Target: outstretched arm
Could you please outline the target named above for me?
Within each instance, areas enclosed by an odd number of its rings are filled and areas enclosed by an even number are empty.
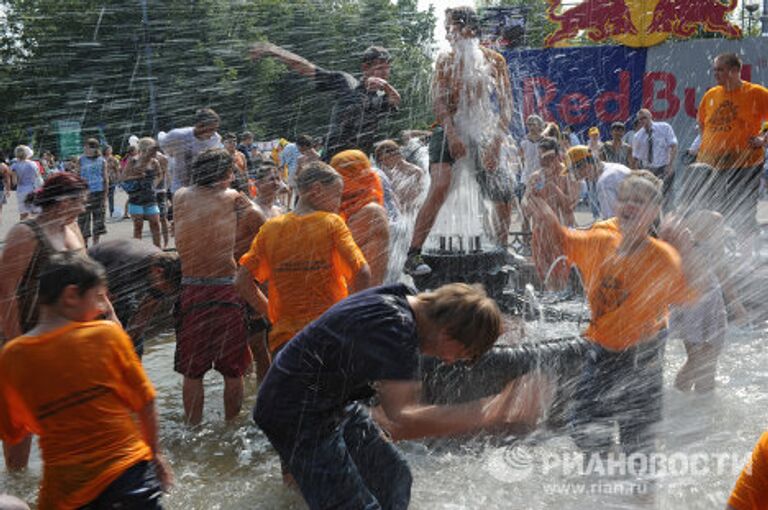
[[[274,44],[266,42],[257,42],[252,45],[250,49],[251,60],[254,62],[264,57],[271,57],[280,61],[302,76],[309,78],[314,78],[316,72],[317,66],[304,58]]]

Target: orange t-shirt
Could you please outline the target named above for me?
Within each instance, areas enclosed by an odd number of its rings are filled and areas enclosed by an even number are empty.
[[[21,336],[8,343],[0,354],[0,436],[13,445],[30,432],[39,436],[43,463],[43,474],[38,505],[39,510],[78,508],[93,500],[111,483],[130,467],[143,460],[151,460],[152,454],[133,415],[155,398],[155,391],[144,371],[127,334],[115,323],[103,321],[81,323],[75,322],[37,337]]]
[[[709,164],[720,170],[754,167],[763,164],[764,152],[763,148],[751,148],[749,142],[750,138],[760,134],[763,121],[768,120],[768,89],[745,81],[741,88],[727,92],[723,86],[717,86],[708,90],[701,100],[698,115],[701,137],[701,144],[696,161]]]
[[[269,339],[269,349],[273,352],[289,340],[297,333],[331,306],[348,296],[347,284],[367,262],[341,217],[325,212],[315,212],[307,215],[286,214],[269,220],[261,227],[249,250],[240,260],[240,264],[248,269],[256,280],[269,285],[268,315],[273,327]]]
[[[577,265],[582,274],[592,317],[586,336],[606,348],[613,350],[622,350],[650,338],[667,325],[668,305],[686,302],[696,297],[695,293],[687,284],[682,270],[680,258],[676,250],[665,242],[649,238],[645,246],[629,256],[619,256],[615,253],[622,239],[621,233],[607,226],[602,228],[583,230],[561,229],[564,251],[570,262]]]
[[[738,510],[763,510],[768,509],[768,432],[764,432],[761,436],[753,451],[750,465],[743,470],[734,488],[728,501],[728,505]]]

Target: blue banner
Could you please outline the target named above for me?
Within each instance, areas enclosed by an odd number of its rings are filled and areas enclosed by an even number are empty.
[[[513,129],[514,136],[519,139],[524,136],[524,119],[533,112],[561,126],[571,125],[576,133],[582,134],[592,126],[600,127],[601,139],[610,138],[610,123],[617,121],[627,122],[642,107],[643,95],[643,83],[646,66],[647,49],[638,49],[621,46],[595,46],[574,48],[551,48],[543,50],[518,50],[505,52],[504,56],[508,63],[515,101],[516,112]]]

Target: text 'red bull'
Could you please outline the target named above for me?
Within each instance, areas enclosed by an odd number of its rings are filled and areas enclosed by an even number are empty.
[[[618,73],[619,82],[617,90],[606,90],[592,98],[582,92],[574,91],[563,94],[555,82],[544,76],[535,76],[524,78],[522,84],[524,117],[534,113],[540,115],[548,122],[560,122],[571,125],[581,125],[591,121],[593,115],[599,122],[608,123],[627,120],[634,112],[630,112],[630,97],[633,79],[642,79],[643,107],[650,110],[654,119],[661,120],[674,118],[683,108],[686,115],[692,118],[697,118],[699,98],[695,87],[688,87],[678,90],[678,78],[674,73],[659,71],[645,72],[642,77],[633,77],[631,71],[623,70]],[[743,80],[751,81],[752,65],[744,65],[741,74]]]

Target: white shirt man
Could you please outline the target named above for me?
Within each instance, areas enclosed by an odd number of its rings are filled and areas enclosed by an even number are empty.
[[[607,219],[615,216],[615,207],[621,182],[630,175],[631,171],[628,167],[617,163],[602,162],[602,173],[597,181],[596,188],[597,195],[601,219]]]
[[[639,161],[642,168],[661,173],[661,169],[666,169],[673,161],[678,142],[672,127],[667,122],[653,122],[649,112],[647,117],[643,117],[644,126],[635,132],[632,142],[633,157]],[[664,174],[656,176],[664,177]]]

